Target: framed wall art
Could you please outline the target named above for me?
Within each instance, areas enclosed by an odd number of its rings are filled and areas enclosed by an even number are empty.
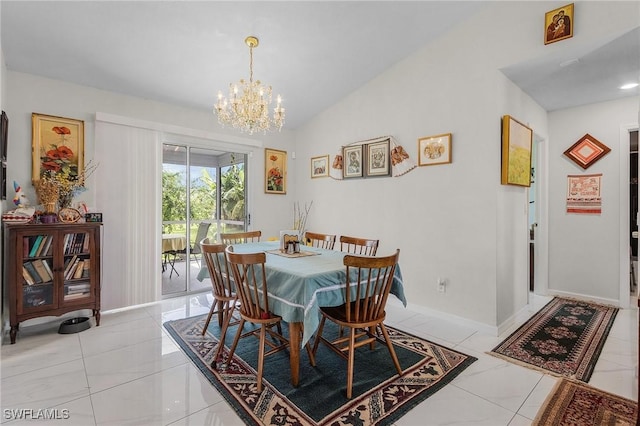
[[[311,178],[325,177],[329,177],[329,168],[328,164],[329,160],[329,154],[324,156],[314,157],[311,158]]]
[[[66,173],[72,176],[76,176],[84,170],[84,124],[82,120],[32,113],[32,182],[39,181],[45,171]]]
[[[529,187],[531,183],[531,161],[533,130],[507,114],[502,119],[502,151],[501,174],[501,184],[506,185],[515,185]]]
[[[278,194],[286,194],[287,152],[269,148],[265,148],[265,193]]]
[[[423,137],[418,139],[418,152],[419,166],[426,166],[451,163],[452,161],[451,147],[452,141],[452,134],[449,133],[425,137]]]
[[[586,134],[563,153],[579,166],[586,170],[589,167],[612,150],[589,134]]]
[[[572,3],[545,13],[545,30],[544,45],[573,37],[574,11],[574,4]]]
[[[382,141],[368,144],[366,146],[367,155],[366,168],[366,177],[383,176],[389,176],[391,171],[390,162],[390,138]]]
[[[343,157],[344,161],[343,172],[343,179],[352,178],[363,177],[363,145],[356,145],[354,146],[347,146],[343,148]]]

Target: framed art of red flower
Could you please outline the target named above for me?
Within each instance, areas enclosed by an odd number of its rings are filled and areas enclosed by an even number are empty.
[[[589,134],[586,134],[573,145],[564,152],[565,155],[585,170],[612,150]]]
[[[45,174],[63,173],[70,178],[76,177],[81,174],[84,168],[84,122],[80,120],[32,113],[32,182],[37,182]]]
[[[278,194],[286,194],[286,177],[287,155],[286,151],[282,151],[269,148],[265,148],[265,193]]]

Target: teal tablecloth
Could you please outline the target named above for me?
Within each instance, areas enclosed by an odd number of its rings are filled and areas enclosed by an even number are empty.
[[[300,250],[319,254],[304,257],[290,258],[268,252],[279,248],[279,242],[261,242],[234,245],[234,252],[241,253],[266,252],[266,269],[271,311],[280,316],[287,322],[302,322],[304,326],[304,332],[301,344],[304,345],[312,336],[319,324],[320,314],[318,309],[322,306],[337,306],[344,303],[344,292],[346,268],[343,264],[344,252],[304,246]],[[404,295],[401,271],[398,264],[395,271],[391,294],[395,295],[406,307],[406,300]],[[209,276],[206,265],[197,276],[198,281],[202,281]]]

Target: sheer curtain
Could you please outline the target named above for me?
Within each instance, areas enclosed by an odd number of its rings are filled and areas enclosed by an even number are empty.
[[[153,130],[101,121],[96,116],[95,137],[95,158],[99,166],[95,171],[96,210],[103,213],[101,309],[108,310],[156,301],[160,298],[159,282],[161,271],[160,248],[158,238],[161,228],[161,215],[159,210],[161,205],[161,132]]]

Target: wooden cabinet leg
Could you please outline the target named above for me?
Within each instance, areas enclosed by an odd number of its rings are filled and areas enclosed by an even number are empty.
[[[15,344],[17,333],[19,329],[19,324],[15,324],[17,325],[12,325],[10,331],[10,338],[11,344]]]
[[[100,311],[94,309],[93,311],[96,322],[96,326],[99,326],[100,324]]]

